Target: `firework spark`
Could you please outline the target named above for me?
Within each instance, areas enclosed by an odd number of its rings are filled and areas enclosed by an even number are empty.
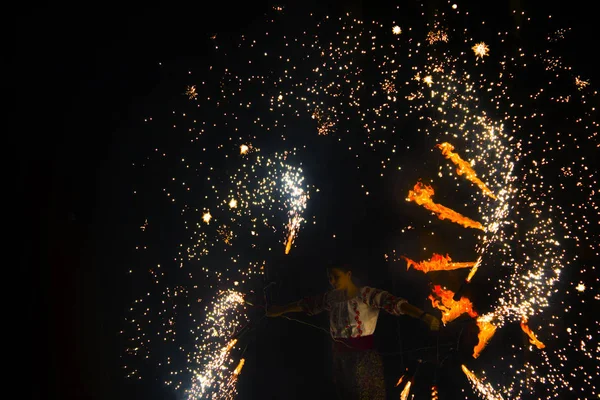
[[[482,58],[489,55],[489,47],[483,42],[482,42],[475,44],[472,48],[472,49],[477,58]]]

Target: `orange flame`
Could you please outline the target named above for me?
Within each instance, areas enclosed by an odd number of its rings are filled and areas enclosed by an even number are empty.
[[[399,379],[395,386],[396,387],[400,385],[400,384],[403,380],[404,379],[404,375],[402,375]]]
[[[408,200],[413,201],[431,211],[438,214],[438,218],[442,220],[446,219],[459,224],[467,228],[474,228],[484,230],[482,224],[462,215],[451,209],[433,202],[431,198],[435,192],[431,186],[422,184],[420,181],[412,188],[414,189],[409,191]]]
[[[243,358],[241,358],[238,364],[233,373],[234,375],[238,375],[240,374],[245,362],[245,359]]]
[[[411,384],[411,380],[408,380],[406,384],[400,395],[400,399],[403,400],[407,400],[410,390]]]
[[[529,337],[530,343],[534,345],[539,349],[541,349],[545,348],[545,344],[538,340],[532,330],[528,327],[526,318],[523,318],[520,324],[521,328],[525,334],[526,333]]]
[[[454,146],[449,143],[445,142],[436,146],[441,150],[443,155],[448,159],[452,161],[457,167],[456,171],[459,176],[464,174],[467,179],[478,186],[484,194],[496,200],[496,197],[486,185],[477,177],[475,172],[471,167],[470,163],[462,159],[458,154],[453,152]]]
[[[464,365],[461,365],[461,367],[463,371],[468,378],[473,381],[477,381],[477,377]]]
[[[448,270],[452,270],[471,267],[475,265],[475,262],[452,262],[451,257],[448,255],[444,256],[436,253],[434,253],[429,261],[422,261],[418,263],[404,256],[402,256],[407,262],[407,271],[411,265],[416,269],[426,273],[433,271]]]
[[[285,252],[286,256],[290,252],[294,237],[295,233],[293,230],[288,236],[288,239],[286,243]]]
[[[298,216],[294,216],[289,222],[288,224],[288,228],[289,232],[286,244],[285,251],[285,255],[289,254],[292,245],[295,237],[296,236],[297,228],[301,221],[299,217]]]
[[[466,282],[469,283],[477,271],[479,266],[481,262],[481,255],[477,260],[475,264],[473,265],[471,270],[468,275],[466,279]]]
[[[454,291],[442,289],[440,285],[435,285],[432,290],[432,294],[427,297],[432,301],[432,306],[437,308],[442,311],[442,321],[444,325],[454,320],[464,313],[467,313],[470,317],[475,318],[478,314],[473,308],[471,301],[467,298],[463,297],[458,301],[453,300]]]
[[[482,351],[486,346],[494,335],[497,328],[487,319],[481,317],[477,319],[477,324],[479,328],[478,339],[478,344],[474,347],[473,354],[473,358],[478,358]]]

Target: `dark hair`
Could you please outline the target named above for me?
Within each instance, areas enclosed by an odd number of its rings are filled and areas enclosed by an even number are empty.
[[[352,281],[356,286],[361,287],[362,285],[362,281],[361,279],[362,275],[360,269],[355,268],[352,264],[344,260],[334,260],[327,264],[326,270],[328,275],[332,269],[337,269],[345,273],[352,272]]]
[[[350,263],[339,260],[334,260],[329,263],[326,268],[328,272],[332,269],[338,269],[344,272],[346,272],[355,271]]]

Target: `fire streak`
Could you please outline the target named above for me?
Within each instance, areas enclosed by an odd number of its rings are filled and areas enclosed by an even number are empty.
[[[478,358],[482,351],[487,345],[495,333],[497,328],[496,326],[491,323],[490,318],[483,316],[477,319],[477,324],[479,328],[478,338],[479,340],[478,344],[474,347],[473,356],[474,358]]]
[[[410,192],[409,190],[408,200],[413,201],[438,215],[438,218],[442,220],[446,219],[459,224],[467,228],[473,228],[483,230],[485,229],[482,224],[462,215],[455,211],[449,208],[433,202],[431,198],[434,194],[433,188],[429,185],[425,185],[419,181]]]
[[[466,279],[466,282],[469,283],[477,271],[481,262],[481,256],[480,256],[472,267],[470,272]]]
[[[243,358],[241,359],[240,359],[239,363],[235,369],[233,373],[234,375],[238,375],[240,374],[245,362],[245,359]]]
[[[407,400],[410,392],[411,385],[411,381],[409,380],[406,384],[400,395],[400,399],[403,400]]]
[[[453,262],[449,255],[444,256],[436,253],[434,253],[429,261],[416,262],[404,256],[401,257],[406,260],[407,264],[407,271],[412,265],[414,269],[419,270],[425,273],[433,271],[450,270],[473,267],[477,262]]]
[[[534,345],[539,349],[541,349],[545,348],[545,344],[538,340],[532,330],[528,327],[526,318],[523,318],[520,324],[521,328],[525,334],[526,333],[529,337],[530,343]]]
[[[487,399],[490,400],[503,400],[502,395],[497,393],[490,384],[478,379],[465,365],[460,365],[463,371],[475,389]]]
[[[442,143],[437,145],[437,146],[445,157],[454,163],[457,167],[456,171],[458,175],[464,175],[466,179],[467,179],[478,186],[484,194],[494,199],[498,199],[496,197],[483,181],[478,178],[475,172],[468,161],[463,160],[458,154],[453,152],[454,146],[447,142]]]

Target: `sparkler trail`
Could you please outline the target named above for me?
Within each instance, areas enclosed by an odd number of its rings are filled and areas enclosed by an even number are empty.
[[[465,374],[468,378],[473,386],[475,390],[477,390],[482,397],[489,400],[502,400],[504,399],[502,395],[496,392],[490,384],[486,382],[483,382],[476,377],[466,366],[462,365],[462,369]]]
[[[478,32],[463,28],[469,12],[450,3],[441,7],[431,22],[398,7],[376,21],[362,21],[349,14],[340,18],[292,13],[303,29],[290,29],[291,17],[281,7],[271,10],[260,31],[245,34],[232,43],[216,35],[212,40],[221,60],[208,68],[179,72],[186,78],[183,86],[172,87],[175,109],[145,119],[152,152],[134,164],[145,184],[137,183],[133,193],[141,204],[161,196],[137,223],[139,266],[132,267],[132,280],[141,288],[126,317],[126,376],[142,378],[131,360],[141,358],[159,370],[175,391],[189,399],[234,397],[242,359],[234,334],[256,318],[244,295],[260,287],[271,255],[302,247],[301,228],[316,216],[307,214],[309,202],[317,202],[319,190],[308,162],[322,143],[335,143],[335,152],[347,152],[356,162],[356,186],[366,196],[387,177],[403,176],[403,195],[416,178],[407,171],[414,166],[432,185],[416,184],[408,198],[455,223],[456,238],[473,243],[472,253],[460,254],[455,242],[436,252],[475,262],[454,264],[449,257],[416,263],[408,258],[396,258],[426,273],[440,266],[454,274],[465,274],[473,289],[485,293],[475,299],[452,300],[453,290],[435,285],[430,301],[441,310],[444,325],[466,312],[480,326],[480,337],[471,362],[461,368],[477,393],[488,398],[557,398],[577,388],[583,397],[597,396],[596,378],[600,373],[598,350],[599,323],[576,309],[600,301],[594,261],[598,256],[597,214],[597,167],[587,151],[598,148],[594,82],[565,64],[556,48],[571,32],[550,18],[537,22],[551,33],[534,41],[531,48],[518,48],[508,30]],[[533,342],[511,344],[510,351],[495,346],[495,337],[514,326],[518,328],[526,321],[523,331]],[[419,210],[402,234],[418,237],[432,231],[429,213]],[[542,31],[523,16],[522,36]],[[441,161],[437,148],[444,150],[453,163]],[[178,243],[172,245],[158,233],[164,230]],[[433,186],[443,205],[432,202]],[[409,144],[406,131],[416,133]],[[403,387],[408,397],[411,381]],[[475,376],[487,376],[485,384]]]

